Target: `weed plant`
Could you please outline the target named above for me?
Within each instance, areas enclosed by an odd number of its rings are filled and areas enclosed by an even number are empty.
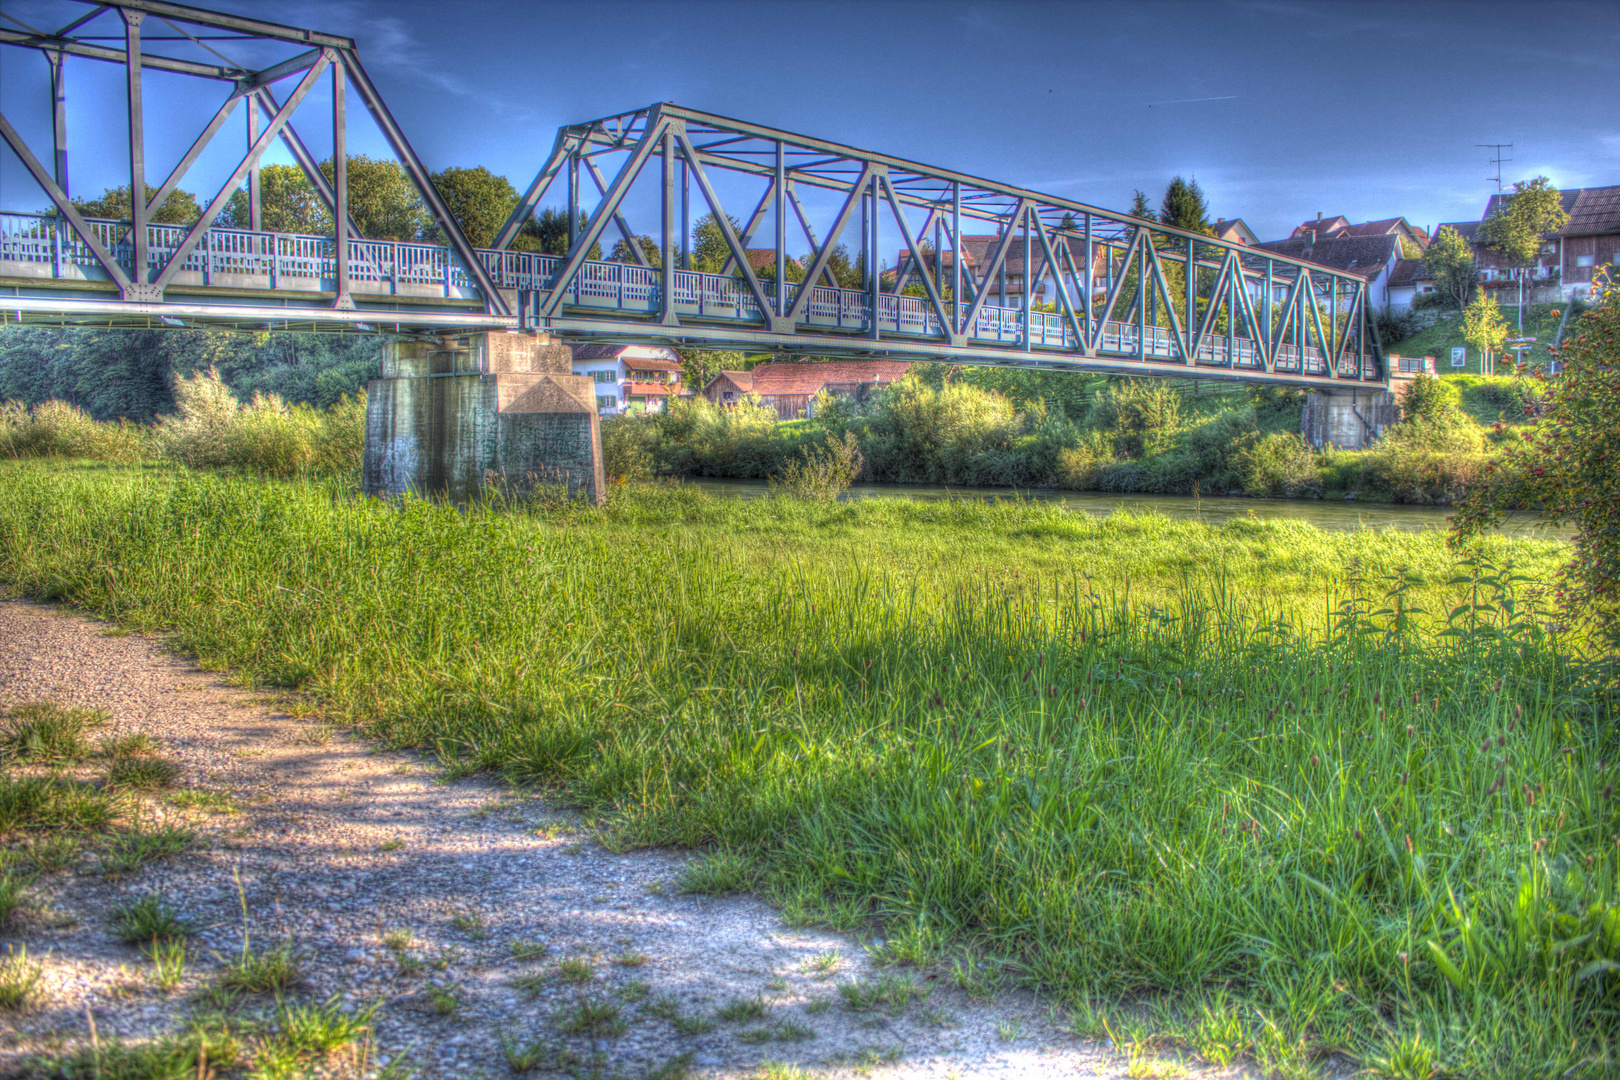
[[[82,757],[90,751],[85,735],[88,730],[106,723],[106,714],[99,710],[64,708],[52,702],[35,702],[10,706],[0,721],[0,759],[30,762],[62,762]]]
[[[1426,1060],[1450,1076],[1601,1075],[1620,1002],[1620,816],[1613,771],[1620,749],[1585,680],[1579,634],[1561,631],[1545,591],[1567,547],[1494,536],[1459,564],[1437,534],[1325,533],[1297,523],[1242,521],[1222,527],[1129,515],[1096,520],[1023,504],[725,504],[664,490],[623,490],[607,510],[358,502],[336,485],[262,482],[170,472],[0,463],[0,582],[144,627],[174,627],[179,644],[251,678],[318,694],[333,717],[436,755],[445,766],[549,785],[620,845],[682,844],[732,855],[758,888],[818,899],[816,911],[846,910],[917,946],[972,940],[1016,984],[1070,1002],[1165,1000],[1182,1019],[1209,1002],[1208,1052],[1297,1071],[1334,1052],[1362,1062]]]

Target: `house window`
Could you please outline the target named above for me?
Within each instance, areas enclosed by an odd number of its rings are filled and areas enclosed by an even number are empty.
[[[596,400],[599,410],[608,409],[615,407],[617,403],[617,399],[610,396],[597,396]]]
[[[593,373],[596,383],[600,384],[607,383],[612,383],[617,381],[616,372],[610,369],[608,370],[600,370]]]
[[[1589,268],[1594,266],[1595,258],[1593,254],[1576,255],[1575,266],[1578,268]]]

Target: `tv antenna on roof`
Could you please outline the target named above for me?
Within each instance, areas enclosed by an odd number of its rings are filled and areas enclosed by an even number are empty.
[[[1512,148],[1513,144],[1507,144],[1475,144],[1477,148],[1491,148],[1494,152],[1492,163],[1495,168],[1495,176],[1486,178],[1488,180],[1494,180],[1500,194],[1502,190],[1501,164],[1513,160],[1502,157],[1501,150]]]

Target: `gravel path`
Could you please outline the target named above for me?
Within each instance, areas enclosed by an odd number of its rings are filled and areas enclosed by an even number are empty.
[[[510,1076],[499,1033],[518,1043],[547,1042],[549,1067],[599,1076],[679,1075],[683,1059],[691,1076],[754,1077],[766,1062],[794,1063],[813,1077],[1127,1076],[1125,1061],[1052,1025],[1044,1004],[1023,993],[974,1002],[939,978],[921,980],[930,993],[899,1011],[849,1009],[839,985],[895,976],[875,968],[858,941],[834,933],[788,928],[771,908],[754,898],[678,896],[673,884],[687,855],[667,850],[614,854],[578,834],[578,820],[546,802],[480,778],[444,782],[426,761],[294,718],[165,650],[161,638],[120,634],[109,626],[38,604],[0,600],[0,704],[42,700],[108,709],[119,732],[147,732],[182,769],[182,786],[229,793],[234,810],[199,814],[196,848],[118,880],[85,871],[48,875],[35,888],[49,906],[16,934],[46,966],[46,1005],[22,1017],[0,1015],[0,1076],[35,1053],[86,1038],[91,1013],[101,1037],[137,1038],[177,1028],[227,958],[241,949],[244,922],[255,944],[292,940],[304,957],[304,993],[318,1001],[337,994],[348,1008],[379,1002],[374,1067],[405,1055],[424,1077]],[[149,891],[163,894],[202,926],[185,983],[167,995],[150,986],[147,961],[108,932],[107,912]],[[624,1030],[600,1036],[565,1034],[560,1028],[582,997],[617,1003]],[[739,999],[761,1002],[766,1017],[726,1022],[713,1012]],[[1228,1075],[1165,1063],[1141,1075]],[[544,955],[515,958],[513,941]]]

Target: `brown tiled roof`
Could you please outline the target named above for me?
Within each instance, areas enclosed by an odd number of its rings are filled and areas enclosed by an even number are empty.
[[[904,375],[911,366],[907,361],[829,361],[825,362],[768,362],[757,366],[747,373],[721,372],[741,388],[762,396],[783,395],[813,395],[829,384],[871,384],[892,382]],[[738,379],[739,374],[749,380],[745,383]]]
[[[1374,236],[1317,238],[1313,246],[1305,236],[1263,243],[1260,247],[1289,257],[1301,259],[1326,267],[1372,279],[1387,265],[1397,250],[1398,237],[1394,235],[1378,235]]]
[[[1335,235],[1344,236],[1370,236],[1394,234],[1405,221],[1404,217],[1398,217],[1376,221],[1349,225]]]
[[[776,249],[750,248],[745,250],[751,266],[757,273],[768,268],[774,272],[776,261]],[[790,256],[786,260],[787,266],[803,270],[798,260]]]
[[[1590,188],[1564,189],[1560,191],[1561,203],[1570,220],[1564,228],[1551,236],[1578,236],[1620,233],[1620,186]],[[1490,196],[1481,221],[1502,211],[1511,200],[1512,192]]]
[[[710,382],[710,386],[717,378],[724,377],[745,393],[752,390],[753,376],[751,371],[735,371],[721,370]]]
[[[637,383],[633,382],[627,384],[627,394],[631,395],[652,396],[668,396],[672,390],[671,385],[656,383]]]
[[[1406,286],[1412,286],[1419,280],[1429,280],[1429,275],[1425,272],[1422,259],[1399,259],[1395,266],[1388,281],[1389,287]]]
[[[624,357],[623,361],[627,368],[633,371],[680,371],[684,370],[682,362],[656,358],[632,357]]]
[[[1481,224],[1481,221],[1441,222],[1436,228],[1435,233],[1436,237],[1440,229],[1449,227],[1456,231],[1463,239],[1472,243],[1477,239],[1477,234]]]
[[[1290,239],[1303,237],[1307,231],[1314,230],[1319,238],[1331,235],[1337,231],[1350,225],[1348,220],[1341,215],[1334,215],[1305,221],[1294,229],[1290,235]]]

